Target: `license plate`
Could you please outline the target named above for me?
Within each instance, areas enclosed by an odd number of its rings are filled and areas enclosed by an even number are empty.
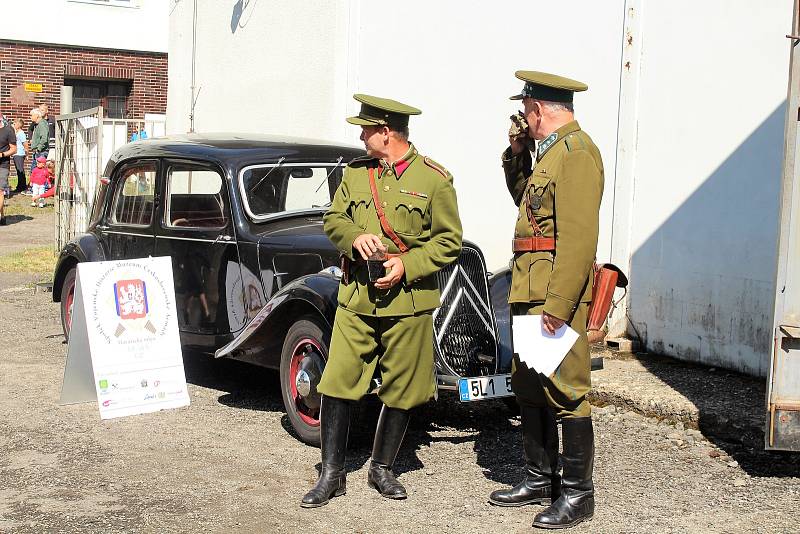
[[[513,395],[511,387],[511,374],[497,375],[459,379],[458,384],[459,397],[461,402],[465,402],[509,396]]]

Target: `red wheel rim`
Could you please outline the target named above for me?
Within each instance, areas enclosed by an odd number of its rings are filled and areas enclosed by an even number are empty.
[[[74,300],[74,294],[75,284],[73,283],[69,288],[68,293],[66,297],[65,308],[65,320],[66,328],[68,332],[71,330],[71,325],[73,308]]]
[[[302,361],[309,349],[316,350],[320,355],[322,352],[319,343],[315,340],[310,338],[306,338],[298,342],[293,350],[289,368],[288,378],[289,382],[289,391],[297,413],[303,422],[313,427],[319,426],[318,411],[310,409],[304,402],[297,389],[296,379],[300,363]]]

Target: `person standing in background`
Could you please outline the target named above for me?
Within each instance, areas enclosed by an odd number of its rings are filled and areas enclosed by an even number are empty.
[[[41,197],[45,192],[50,181],[50,176],[46,167],[47,159],[43,156],[39,156],[36,161],[36,166],[31,175],[30,179],[32,190],[32,197],[31,206],[35,208],[38,199],[40,209],[43,208],[45,204]]]
[[[17,152],[16,141],[16,135],[11,124],[5,124],[0,130],[0,189],[4,190],[8,189],[8,178],[10,171],[10,165],[11,157]],[[6,225],[6,219],[4,215],[4,194],[0,194],[0,225]]]
[[[42,114],[42,118],[48,123],[48,134],[47,159],[50,160],[54,160],[55,140],[55,121],[53,117],[49,112],[49,105],[43,102],[39,107]]]
[[[27,137],[23,129],[23,124],[21,119],[13,119],[13,125],[16,136],[16,141],[17,151],[13,158],[15,168],[17,175],[17,185],[14,191],[16,193],[23,193],[27,189],[25,168],[24,167],[24,162],[26,154],[25,145],[27,141]]]
[[[47,159],[49,140],[49,126],[47,122],[43,117],[40,108],[33,108],[30,113],[31,121],[36,124],[30,143],[30,150],[32,159],[31,174],[36,167],[36,162],[39,157],[43,157]]]

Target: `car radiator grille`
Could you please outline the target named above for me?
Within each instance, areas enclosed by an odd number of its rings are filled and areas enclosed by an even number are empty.
[[[434,340],[437,356],[439,371],[453,376],[481,376],[494,373],[496,363],[497,351],[494,318],[490,303],[486,269],[482,256],[474,248],[464,247],[458,259],[437,273],[437,280],[441,293],[441,307],[434,312]]]

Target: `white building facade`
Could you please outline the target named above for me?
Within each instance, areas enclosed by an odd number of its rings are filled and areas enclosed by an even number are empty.
[[[466,237],[481,246],[491,270],[508,264],[516,210],[505,188],[499,155],[507,145],[508,118],[520,105],[507,99],[523,85],[512,74],[518,69],[550,71],[586,82],[590,91],[576,95],[576,118],[597,144],[603,156],[606,176],[597,259],[616,263],[630,275],[631,288],[611,321],[612,332],[639,338],[649,350],[760,375],[766,374],[771,337],[783,131],[792,12],[790,0],[765,3],[713,0],[699,4],[682,0],[666,3],[631,0],[542,2],[435,2],[240,0],[232,5],[206,0],[170,0],[168,131],[222,131],[284,134],[358,143],[359,130],[343,121],[359,109],[351,94],[359,92],[394,98],[424,110],[411,121],[411,136],[418,149],[446,166],[454,175]]]
[[[166,53],[168,49],[168,4],[173,0],[26,0],[24,4],[26,9],[16,14],[27,15],[39,14],[45,19],[45,24],[33,24],[33,20],[22,18],[6,19],[0,30],[0,38],[9,40],[105,49]]]

